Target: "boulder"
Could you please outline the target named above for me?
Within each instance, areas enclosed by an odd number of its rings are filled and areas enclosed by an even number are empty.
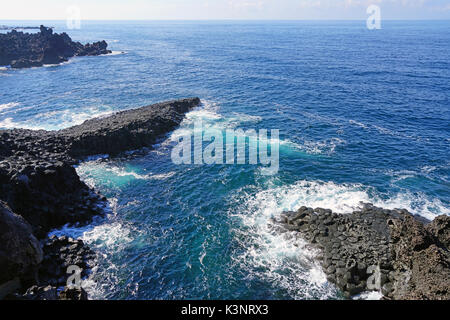
[[[35,285],[31,287],[30,287],[23,296],[16,296],[15,298],[19,300],[50,300],[54,301],[55,300],[59,300],[58,291],[57,293],[57,288],[49,285],[44,287],[44,286],[38,287],[40,286]]]
[[[83,288],[73,288],[65,287],[63,291],[60,292],[59,296],[60,300],[66,300],[79,301],[88,300],[88,296],[86,292]]]
[[[12,212],[11,210],[4,202],[0,201],[0,285],[16,278],[20,279],[24,282],[34,280],[38,266],[43,259],[43,253],[39,242],[33,234],[31,226],[20,216]]]

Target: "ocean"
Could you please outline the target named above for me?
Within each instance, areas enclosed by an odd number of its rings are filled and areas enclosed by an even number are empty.
[[[171,99],[198,96],[202,101],[201,106],[188,113],[180,128],[163,138],[149,153],[112,159],[101,157],[80,163],[76,169],[84,181],[108,197],[111,205],[107,215],[84,227],[68,227],[52,232],[81,238],[97,252],[98,262],[85,286],[92,299],[339,299],[343,296],[328,282],[315,257],[317,252],[295,234],[280,231],[271,219],[286,210],[295,210],[302,206],[321,207],[344,213],[357,209],[362,200],[386,208],[404,208],[429,219],[450,211],[450,21],[384,21],[382,30],[368,30],[364,21],[202,21],[113,22],[103,21],[82,21],[81,30],[68,30],[64,22],[48,21],[43,24],[55,27],[55,32],[67,32],[73,39],[84,43],[106,39],[113,55],[74,58],[62,65],[18,70],[0,67],[0,128],[61,129],[80,123],[90,118]],[[171,160],[171,151],[178,136],[194,130],[195,120],[202,120],[206,129],[280,129],[280,168],[277,175],[262,175],[259,165],[175,165]],[[17,21],[13,25],[33,25],[37,22]]]

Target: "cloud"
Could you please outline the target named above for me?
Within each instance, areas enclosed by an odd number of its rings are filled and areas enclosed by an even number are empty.
[[[449,0],[129,0],[125,1],[113,0],[43,0],[32,2],[28,0],[20,0],[8,1],[4,0],[1,5],[0,19],[35,20],[66,20],[66,8],[74,3],[81,8],[83,18],[89,20],[144,20],[191,19],[195,20],[208,19],[321,19],[329,20],[344,19],[366,19],[366,7],[373,4],[381,7],[383,17],[387,19],[450,19],[450,7]]]
[[[236,9],[263,9],[264,5],[264,2],[262,1],[251,1],[233,0],[229,0],[229,2],[228,3],[231,8]]]

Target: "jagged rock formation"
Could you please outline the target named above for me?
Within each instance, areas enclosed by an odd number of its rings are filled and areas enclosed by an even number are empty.
[[[102,41],[84,45],[78,42],[72,41],[70,37],[65,33],[60,34],[54,33],[52,29],[40,25],[40,33],[25,33],[14,30],[6,34],[0,34],[0,65],[11,65],[12,68],[20,68],[37,67],[46,64],[58,64],[66,61],[70,58],[76,56],[91,56],[112,53],[107,48],[107,43]]]
[[[95,253],[81,240],[76,240],[69,237],[63,236],[60,237],[52,236],[43,244],[43,259],[39,267],[38,274],[40,281],[55,287],[65,286],[67,282],[67,267],[75,265],[81,269],[82,269],[81,276],[82,278],[86,278],[89,274],[89,270],[94,266],[94,261],[96,257]]]
[[[15,129],[11,130],[0,130],[0,201],[6,202],[11,209],[0,207],[0,274],[0,289],[2,284],[17,278],[21,280],[30,278],[31,268],[35,274],[37,265],[42,279],[26,296],[27,300],[42,295],[49,299],[54,296],[53,286],[63,285],[63,269],[71,262],[86,270],[93,254],[81,243],[68,239],[52,239],[44,246],[44,260],[38,244],[33,252],[36,238],[44,238],[48,231],[69,223],[87,222],[95,215],[102,214],[106,199],[92,190],[80,180],[73,166],[85,156],[104,154],[117,155],[122,152],[151,146],[163,135],[172,130],[182,121],[184,114],[200,103],[199,97],[161,103],[117,113],[107,117],[89,120],[81,125],[58,131],[32,130]],[[84,297],[84,293],[68,291],[66,297]],[[21,262],[15,266],[14,261]]]
[[[329,281],[336,284],[345,295],[350,296],[369,290],[380,290],[386,298],[395,299],[450,299],[450,255],[449,250],[450,216],[440,216],[430,223],[419,217],[411,215],[407,210],[389,210],[375,207],[370,204],[364,204],[361,210],[346,214],[337,214],[327,209],[302,207],[296,212],[284,212],[280,221],[287,229],[300,232],[304,239],[321,249],[322,254],[320,257],[323,269]]]
[[[102,210],[100,197],[87,187],[79,178],[73,166],[75,160],[68,156],[64,147],[64,141],[53,132],[24,130],[9,130],[0,132],[0,199],[8,203],[12,210],[23,217],[32,225],[34,234],[40,238],[53,228],[69,223],[82,222],[88,221],[94,215],[99,214]]]
[[[65,287],[62,291],[58,293],[58,289],[50,285],[46,286],[40,286],[34,285],[27,290],[25,294],[21,295],[17,295],[8,297],[9,299],[24,300],[70,300],[74,301],[83,300],[89,300],[86,291],[82,288],[75,288]]]
[[[31,226],[20,216],[13,213],[10,209],[4,202],[0,201],[0,292],[0,300],[4,294],[2,291],[2,285],[17,278],[22,278],[23,281],[28,282],[35,280],[39,263],[43,260],[43,253],[41,248],[39,242],[33,234]]]

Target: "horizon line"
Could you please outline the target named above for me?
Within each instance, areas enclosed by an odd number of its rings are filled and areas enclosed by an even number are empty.
[[[363,21],[367,20],[363,18],[359,19],[295,19],[242,19],[225,18],[221,19],[81,19],[81,21],[143,21],[141,22],[150,21]],[[384,18],[383,21],[450,21],[450,18],[431,18],[425,19],[403,18]],[[0,21],[66,21],[66,19],[0,19]]]

